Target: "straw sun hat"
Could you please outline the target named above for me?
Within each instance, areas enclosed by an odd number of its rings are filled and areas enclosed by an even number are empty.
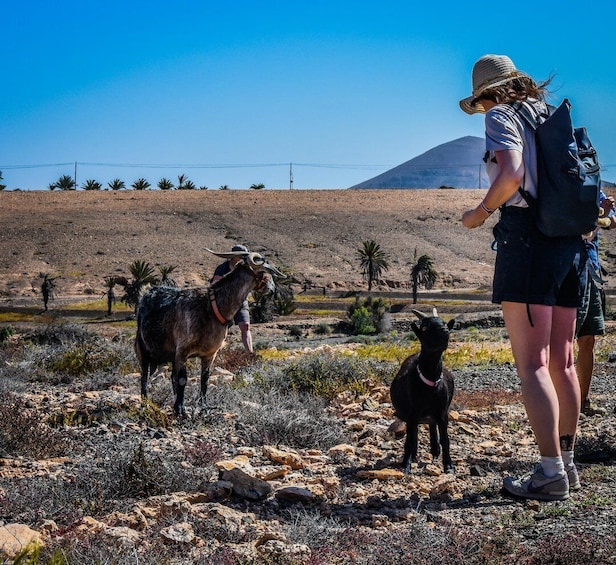
[[[471,102],[485,91],[490,88],[502,85],[519,76],[525,76],[525,74],[517,70],[512,60],[508,57],[504,55],[487,54],[480,58],[475,64],[472,71],[472,95],[460,101],[460,106],[463,111],[469,114],[480,113],[485,113],[485,110],[480,102],[472,106]]]

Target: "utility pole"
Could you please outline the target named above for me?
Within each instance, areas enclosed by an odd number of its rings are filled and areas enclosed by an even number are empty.
[[[293,188],[293,178],[292,161],[290,164],[289,171],[290,184],[289,186],[291,191]]]
[[[76,191],[78,187],[77,182],[77,163],[75,160],[74,167],[74,177],[75,185],[75,189]]]

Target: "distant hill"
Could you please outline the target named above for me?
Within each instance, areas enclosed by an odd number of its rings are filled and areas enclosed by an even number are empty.
[[[350,188],[357,189],[417,189],[447,187],[462,188],[484,188],[490,185],[485,170],[485,166],[482,160],[485,150],[485,139],[472,136],[466,136],[437,146],[418,156],[379,175],[356,185]]]
[[[381,174],[351,187],[351,189],[423,189],[447,187],[458,188],[486,188],[490,185],[483,161],[485,150],[485,139],[472,136],[466,136],[461,138],[439,145],[416,157]],[[607,188],[612,188],[616,185],[612,182],[602,179],[602,187]]]

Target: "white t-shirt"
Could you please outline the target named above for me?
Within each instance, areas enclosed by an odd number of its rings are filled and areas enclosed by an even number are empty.
[[[498,170],[494,157],[494,152],[502,150],[515,150],[522,153],[525,171],[523,186],[533,197],[537,197],[537,169],[535,135],[532,129],[519,114],[511,104],[500,104],[495,106],[487,112],[485,117],[486,137],[486,149],[489,153],[489,158],[486,164],[486,171],[491,183],[495,180]],[[507,201],[506,206],[512,206],[527,207],[527,203],[517,190],[514,195]],[[530,99],[523,104],[531,107],[535,115],[546,111],[545,103]]]

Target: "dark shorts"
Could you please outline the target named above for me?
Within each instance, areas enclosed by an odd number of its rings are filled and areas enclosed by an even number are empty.
[[[241,322],[250,323],[249,306],[247,301],[245,301],[242,306],[242,307],[235,315],[233,319],[234,323],[238,326]]]
[[[581,237],[553,238],[545,237],[538,231],[528,208],[506,207],[501,212],[500,220],[493,229],[497,252],[494,275],[492,301],[497,304],[504,301],[529,304],[539,304],[551,306],[576,307],[581,306],[584,289],[582,278],[583,269],[586,261],[586,250]]]
[[[604,300],[605,296],[603,291],[596,283],[591,276],[588,276],[585,293],[583,298],[582,305],[578,309],[576,327],[576,337],[605,335],[605,320],[604,318],[605,304]]]

